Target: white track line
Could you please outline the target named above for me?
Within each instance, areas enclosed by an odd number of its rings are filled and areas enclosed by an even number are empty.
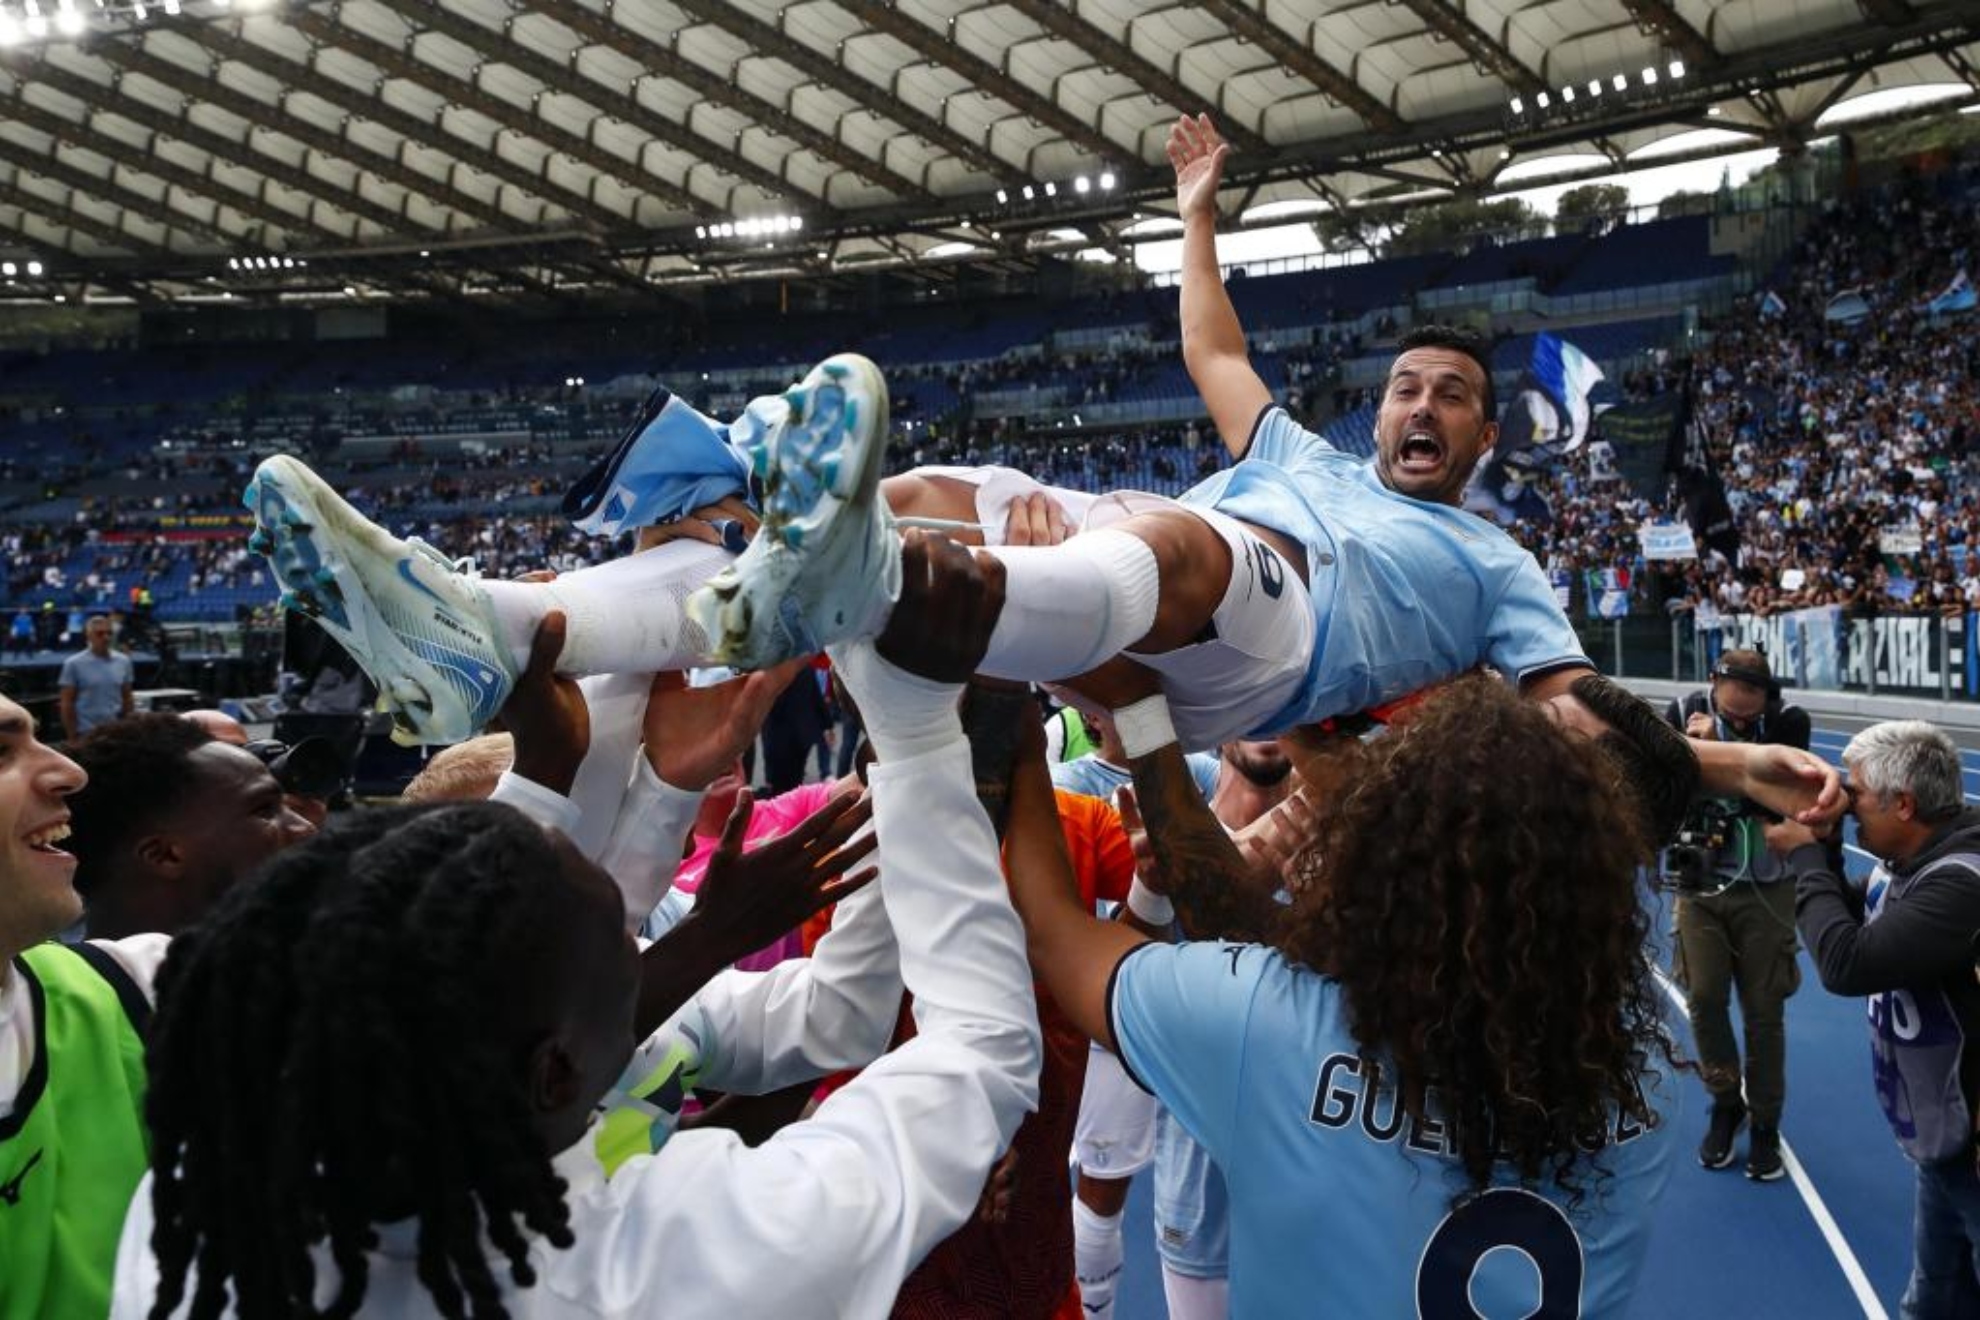
[[[1784,1137],[1781,1142],[1781,1155],[1789,1176],[1844,1274],[1867,1320],[1888,1320],[1888,1315],[1845,1238],[1788,1142]],[[1683,993],[1653,960],[1651,969],[1659,985],[1681,1013],[1688,1013],[1688,1004]]]

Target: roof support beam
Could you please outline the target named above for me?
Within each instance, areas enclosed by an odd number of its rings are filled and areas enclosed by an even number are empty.
[[[1915,15],[1911,7],[1905,0],[1858,0],[1858,8],[1872,21],[1887,27],[1902,27],[1909,23]]]
[[[1532,95],[1548,87],[1538,74],[1521,63],[1506,47],[1468,19],[1452,0],[1402,0],[1403,4],[1424,21],[1431,32],[1455,44],[1479,67],[1489,72],[1517,92]]]
[[[246,240],[246,233],[230,231],[219,223],[219,204],[200,196],[214,208],[214,219],[203,221],[171,206],[168,201],[156,200],[119,179],[115,163],[109,176],[99,176],[60,159],[54,143],[46,153],[37,153],[14,142],[5,134],[0,132],[0,157],[29,173],[43,176],[81,193],[125,209],[180,232],[215,241],[228,248],[236,248]]]
[[[588,43],[609,48],[651,70],[651,76],[680,82],[712,105],[720,105],[752,119],[854,175],[902,197],[931,203],[936,198],[911,179],[894,172],[769,100],[757,97],[725,78],[711,72],[669,48],[646,39],[614,20],[616,0],[606,0],[603,15],[574,0],[538,0],[532,9],[562,25]]]
[[[1359,116],[1368,128],[1379,133],[1398,133],[1406,126],[1402,118],[1384,103],[1361,87],[1354,79],[1321,58],[1307,42],[1296,39],[1241,0],[1198,0],[1198,7],[1217,17],[1236,34],[1258,46],[1284,67],[1321,90],[1338,103]]]
[[[1720,54],[1707,38],[1682,17],[1670,0],[1622,0],[1623,6],[1637,22],[1639,28],[1660,38],[1684,59],[1689,68],[1703,71],[1715,68],[1723,61]]]
[[[228,86],[217,76],[217,67],[202,73],[155,55],[133,43],[106,41],[94,44],[89,52],[113,66],[112,89],[123,98],[117,105],[145,103],[123,88],[121,74],[138,73],[189,98],[180,106],[176,121],[186,123],[191,104],[208,103],[245,121],[250,126],[243,147],[252,148],[258,133],[271,133],[286,137],[323,157],[338,160],[491,227],[500,228],[516,224],[498,208],[407,167],[392,155],[366,148],[346,136],[318,127],[299,115],[285,114],[283,103],[269,104]],[[229,58],[231,50],[246,43],[207,24],[203,43],[219,58]],[[98,85],[77,75],[65,74],[74,84]],[[258,150],[252,158],[258,169],[269,153]],[[320,182],[335,197],[346,194],[326,181]],[[299,78],[291,64],[283,79]],[[50,83],[67,92],[69,88],[51,76]],[[53,66],[43,62],[43,73],[54,74]],[[279,66],[262,71],[278,72]]]
[[[1055,0],[1013,0],[1011,6],[1057,38],[1074,45],[1094,57],[1099,64],[1131,79],[1134,83],[1182,114],[1195,113],[1204,104],[1219,103],[1218,98],[1191,91],[1169,72],[1139,55],[1128,45],[1109,36]],[[1270,149],[1268,143],[1249,128],[1231,121],[1219,124],[1224,137],[1240,152],[1262,152]]]
[[[0,94],[0,112],[61,142],[86,142],[90,148],[135,171],[150,174],[192,195],[232,209],[238,213],[281,231],[285,235],[312,228],[348,241],[355,233],[317,220],[312,213],[300,214],[270,203],[256,193],[241,190],[220,180],[210,165],[205,172],[187,168],[160,156],[154,149],[144,153],[131,152],[113,135],[94,133],[88,122],[78,122],[28,103],[19,84],[10,92]]]
[[[545,122],[542,117],[482,90],[478,85],[451,76],[411,56],[409,52],[377,40],[310,9],[294,9],[286,15],[294,27],[321,44],[335,46],[373,65],[387,76],[419,84],[440,97],[477,112],[521,136],[535,140],[551,150],[580,161],[631,190],[657,197],[671,206],[690,211],[704,210],[706,205],[681,188],[648,174],[638,163],[605,151],[592,142]],[[483,156],[499,160],[500,152],[491,145]],[[451,150],[463,150],[463,139],[451,139]],[[549,181],[547,168],[543,180],[536,185],[538,192]],[[626,217],[614,217],[619,226],[631,224]]]
[[[86,126],[103,113],[126,119],[160,136],[175,139],[221,160],[227,160],[316,199],[357,219],[367,220],[391,234],[410,224],[406,215],[265,154],[254,151],[249,143],[202,127],[190,120],[185,102],[173,114],[139,97],[123,95],[117,78],[108,86],[58,67],[44,58],[34,71],[32,80],[83,103]],[[355,234],[318,225],[346,240]]]
[[[288,59],[217,24],[186,22],[176,30],[198,41],[223,60],[238,62],[278,81],[283,87],[303,91],[341,109],[353,119],[374,123],[411,142],[418,142],[460,163],[450,168],[448,180],[429,180],[428,187],[445,188],[447,206],[486,215],[489,209],[451,181],[452,168],[473,168],[500,180],[541,205],[552,205],[603,228],[622,227],[627,223],[622,215],[592,202],[583,194],[557,188],[536,172],[506,159],[497,152],[448,132],[440,124],[390,106],[381,98],[323,74],[312,64]],[[280,132],[299,134],[309,128],[298,115],[287,114],[280,123]],[[244,102],[249,108],[262,105],[228,89],[228,99],[215,101],[231,109]],[[509,218],[497,207],[493,214],[502,218],[495,228],[514,228],[529,222]],[[336,135],[335,140],[357,151],[356,144]],[[217,76],[209,79],[216,89],[222,86]],[[377,153],[366,153],[367,165]],[[536,224],[550,219],[539,214]],[[257,114],[267,115],[265,106]]]
[[[606,117],[621,119],[641,133],[774,195],[787,196],[797,191],[787,179],[642,106],[636,98],[575,73],[570,66],[533,52],[512,37],[513,18],[500,33],[455,13],[443,4],[423,4],[398,9],[401,17],[425,30],[439,33],[475,50],[491,61],[508,65],[540,83],[594,106]]]
[[[103,222],[76,206],[73,191],[60,203],[17,186],[17,182],[0,183],[0,206],[10,206],[39,216],[56,226],[89,236],[107,245],[127,252],[141,254],[170,254],[170,248],[134,236],[115,225]]]
[[[845,69],[835,54],[810,48],[789,37],[779,28],[752,17],[725,0],[672,0],[673,5],[693,18],[721,28],[742,39],[757,52],[778,59],[900,125],[903,129],[948,151],[976,169],[1005,183],[1024,183],[1023,174],[974,141],[939,120],[895,100],[886,100],[881,89]]]
[[[1119,159],[1125,149],[1049,97],[1026,87],[1009,77],[1001,68],[962,46],[954,37],[953,22],[946,35],[917,20],[893,3],[882,0],[838,0],[839,5],[877,30],[893,37],[929,61],[954,70],[982,89],[998,97],[1014,109],[1048,127],[1098,160]]]

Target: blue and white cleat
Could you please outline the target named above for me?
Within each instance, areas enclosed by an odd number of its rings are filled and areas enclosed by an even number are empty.
[[[352,655],[378,686],[395,725],[395,741],[443,745],[467,739],[486,725],[506,700],[517,679],[491,607],[472,574],[417,538],[400,540],[368,520],[299,460],[282,454],[261,463],[243,497],[257,523],[249,547],[264,555],[283,590],[282,605],[313,618]]]
[[[783,395],[790,412],[781,424],[769,427],[751,451],[752,469],[761,482],[762,527],[742,555],[686,600],[687,616],[708,635],[714,661],[741,669],[760,669],[845,639],[877,633],[901,590],[900,542],[893,518],[878,490],[888,426],[888,394],[881,371],[863,355],[841,354],[827,359]]]

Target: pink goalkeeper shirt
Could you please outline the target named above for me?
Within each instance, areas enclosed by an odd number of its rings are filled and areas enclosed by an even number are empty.
[[[788,832],[824,806],[834,796],[837,780],[806,784],[774,798],[756,800],[745,836],[745,849]],[[693,834],[692,848],[675,873],[674,886],[691,896],[697,892],[720,836]],[[739,970],[763,970],[804,954],[800,931],[795,929],[768,946],[737,961],[734,965]]]

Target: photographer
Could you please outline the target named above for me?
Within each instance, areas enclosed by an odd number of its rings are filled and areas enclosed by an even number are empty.
[[[1689,995],[1689,1015],[1703,1079],[1714,1100],[1708,1130],[1697,1154],[1706,1169],[1724,1169],[1733,1162],[1733,1141],[1741,1125],[1752,1118],[1745,1174],[1762,1182],[1783,1176],[1778,1130],[1785,1089],[1784,1001],[1798,988],[1793,875],[1783,857],[1768,847],[1769,812],[1749,799],[1702,798],[1693,806],[1676,840],[1662,855],[1662,873],[1677,896],[1674,974]],[[1712,672],[1711,687],[1669,705],[1665,718],[1693,739],[1809,747],[1811,727],[1806,711],[1783,704],[1766,656],[1754,649],[1724,651]],[[1742,1067],[1729,1013],[1730,990],[1737,986],[1746,1045],[1743,1099]]]

